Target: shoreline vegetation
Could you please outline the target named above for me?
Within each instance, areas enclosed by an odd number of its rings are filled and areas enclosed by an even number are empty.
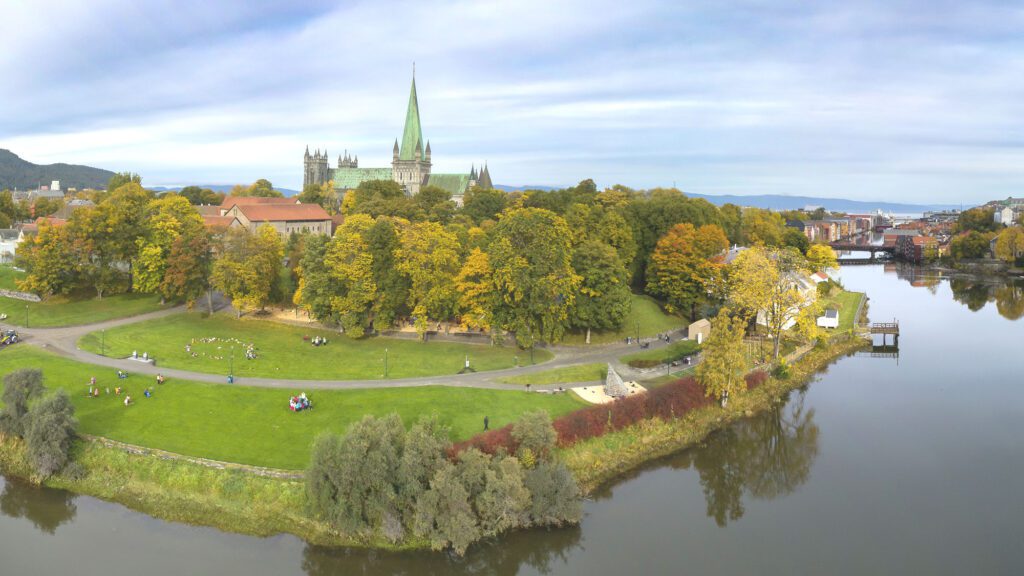
[[[430,543],[413,537],[394,544],[381,538],[364,539],[346,535],[307,514],[304,482],[301,478],[273,477],[235,468],[218,468],[164,455],[142,455],[103,445],[99,440],[78,440],[71,454],[86,472],[82,475],[60,474],[42,482],[46,486],[109,500],[161,519],[213,527],[231,532],[263,537],[288,532],[316,545],[378,548],[388,550],[427,549]],[[715,405],[698,408],[675,420],[650,419],[558,450],[559,456],[574,474],[583,494],[587,496],[611,480],[641,465],[699,443],[712,432],[782,402],[790,391],[806,386],[817,372],[835,361],[868,345],[868,341],[851,334],[836,335],[816,346],[789,367],[789,375],[786,379],[770,378],[747,393],[731,400],[725,409]],[[33,476],[23,441],[0,439],[0,465],[6,474],[31,480]]]

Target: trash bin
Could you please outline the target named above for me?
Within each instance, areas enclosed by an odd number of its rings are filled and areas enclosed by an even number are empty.
[[[234,380],[234,379],[233,375],[229,375],[227,378],[227,383],[229,384],[233,384]]]

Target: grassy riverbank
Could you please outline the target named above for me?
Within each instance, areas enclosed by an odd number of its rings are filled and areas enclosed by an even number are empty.
[[[530,363],[530,353],[511,346],[497,346],[436,341],[431,342],[375,337],[352,340],[336,332],[254,319],[237,319],[224,313],[207,317],[197,312],[179,314],[86,335],[77,343],[82,349],[112,357],[129,357],[133,351],[144,352],[157,359],[159,366],[215,374],[226,374],[230,371],[239,376],[275,378],[341,380],[384,379],[386,367],[388,379],[456,374],[463,368],[467,356],[474,370],[485,371],[503,369]],[[549,360],[553,354],[538,348],[532,355],[537,363]],[[308,340],[317,336],[327,338],[330,344],[314,347]],[[256,351],[256,359],[246,359],[246,351],[251,344]]]
[[[61,475],[46,481],[47,485],[116,502],[157,517],[259,536],[288,532],[317,545],[364,546],[397,549],[381,540],[359,541],[331,529],[327,524],[310,519],[305,510],[303,483],[299,479],[267,477],[243,470],[213,468],[183,460],[133,454],[91,441],[76,442],[74,459],[87,473],[79,479]],[[712,407],[695,410],[683,418],[671,421],[649,420],[559,451],[586,493],[641,464],[672,453],[702,440],[711,432],[779,402],[787,392],[807,384],[819,369],[867,344],[861,339],[837,335],[829,344],[816,347],[790,366],[791,377],[785,381],[772,379],[744,395],[733,399],[727,409]],[[21,442],[0,441],[0,464],[8,474],[31,478]],[[425,548],[427,543],[413,540],[402,542],[402,548]]]
[[[325,431],[340,433],[367,414],[382,416],[395,411],[410,425],[419,415],[435,413],[441,422],[450,427],[453,441],[465,439],[480,431],[485,415],[496,428],[512,422],[525,412],[543,408],[554,417],[586,405],[574,394],[531,394],[519,391],[434,386],[367,389],[305,390],[315,405],[312,410],[296,413],[288,410],[289,397],[304,391],[300,388],[259,388],[172,379],[158,387],[151,378],[136,374],[119,381],[113,369],[76,362],[26,345],[18,345],[0,353],[0,375],[24,367],[37,367],[43,370],[45,386],[66,389],[75,407],[80,432],[171,452],[229,462],[288,469],[302,469],[307,465],[311,443],[317,434]],[[131,408],[123,406],[124,395],[105,394],[120,385],[136,402]],[[103,393],[94,399],[86,396],[90,378],[94,376]],[[143,397],[145,387],[154,387],[152,399]]]
[[[603,484],[646,462],[668,455],[695,444],[712,432],[767,408],[781,400],[787,392],[805,386],[816,372],[840,358],[868,345],[866,340],[844,335],[835,337],[830,343],[816,347],[790,366],[790,377],[785,380],[770,378],[763,384],[741,396],[731,399],[726,409],[714,406],[693,410],[684,417],[669,421],[658,419],[646,420],[630,427],[578,443],[559,452],[575,475],[584,493],[590,493]]]

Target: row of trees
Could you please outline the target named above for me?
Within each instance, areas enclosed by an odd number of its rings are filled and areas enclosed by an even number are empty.
[[[314,514],[345,533],[368,539],[379,537],[396,543],[412,535],[427,539],[435,550],[449,548],[462,555],[472,542],[520,527],[575,524],[581,519],[580,490],[566,466],[554,459],[555,433],[546,412],[527,413],[513,428],[520,447],[516,454],[488,455],[474,449],[461,451],[452,461],[448,431],[433,418],[423,417],[407,431],[396,414],[380,418],[367,416],[342,435],[321,435],[314,443],[311,463],[306,475],[307,496]]]
[[[23,369],[4,375],[2,400],[4,406],[0,413],[0,436],[23,439],[26,444],[30,461],[37,475],[44,479],[64,469],[69,460],[69,453],[77,424],[74,415],[74,407],[63,388],[47,394],[43,386],[42,373],[37,369]]]

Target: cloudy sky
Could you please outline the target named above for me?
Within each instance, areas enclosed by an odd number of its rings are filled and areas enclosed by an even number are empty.
[[[601,186],[620,183],[639,188],[676,185],[683,190],[711,194],[781,193],[851,198],[960,203],[1024,194],[1024,9],[1020,3],[946,0],[740,1],[555,0],[396,2],[178,0],[0,1],[0,145],[37,164],[64,161],[139,172],[150,185],[250,182],[264,176],[280,187],[300,188],[304,146],[359,153],[361,166],[389,165],[393,140],[400,135],[414,60],[425,136],[431,141],[436,171],[460,171],[486,160],[497,183],[567,185],[591,177]]]

